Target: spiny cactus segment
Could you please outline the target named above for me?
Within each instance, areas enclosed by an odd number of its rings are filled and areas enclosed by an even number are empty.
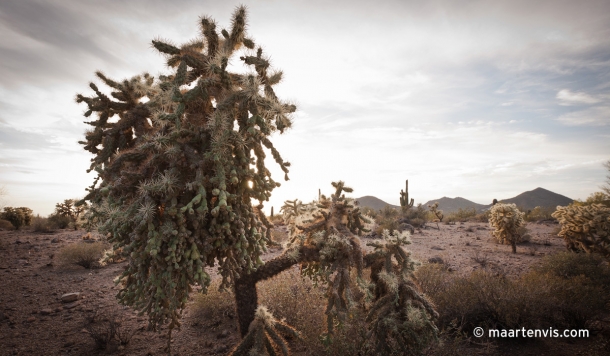
[[[564,238],[568,250],[575,251],[584,251],[588,253],[598,252],[610,260],[610,208],[600,204],[596,204],[581,206],[574,204],[564,207],[558,206],[552,217],[556,218],[561,225],[561,229],[558,235]]]
[[[516,244],[521,240],[521,234],[517,231],[520,227],[525,225],[524,217],[524,213],[518,210],[515,204],[511,204],[495,203],[490,210],[489,223],[491,228],[493,228],[492,234],[500,243],[511,244],[513,253],[516,253]]]
[[[248,332],[239,345],[234,348],[230,353],[231,356],[260,356],[275,355],[279,353],[285,356],[290,356],[290,351],[285,337],[301,339],[300,335],[294,328],[282,321],[275,319],[265,306],[259,306],[256,311],[254,319],[250,325]]]
[[[433,203],[435,204],[429,205],[428,206],[428,207],[432,213],[436,216],[436,222],[442,222],[444,215],[442,210],[438,210],[438,207],[439,203],[437,202]]]

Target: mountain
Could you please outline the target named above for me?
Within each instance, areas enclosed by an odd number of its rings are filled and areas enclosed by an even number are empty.
[[[390,205],[391,207],[398,208],[398,206],[393,205],[389,204],[384,201],[373,196],[365,196],[355,199],[359,204],[362,207],[369,207],[375,210],[378,210],[383,209],[386,205]]]
[[[426,208],[430,205],[434,204],[435,202],[439,203],[438,209],[443,211],[446,214],[456,211],[460,209],[469,209],[474,207],[477,212],[481,212],[489,208],[490,205],[482,205],[460,197],[452,198],[444,197],[440,199],[431,200],[423,204]]]
[[[503,203],[514,203],[520,208],[528,210],[537,206],[554,208],[559,205],[565,206],[573,202],[573,199],[564,196],[539,187],[531,191],[527,191],[509,199],[499,200]],[[422,205],[425,207],[439,201],[439,210],[442,210],[446,214],[462,209],[468,209],[474,207],[478,212],[482,212],[490,208],[491,204],[485,205],[476,203],[460,197],[453,198],[443,197],[443,198],[431,200]],[[390,205],[391,207],[398,208],[398,206],[389,204],[384,201],[373,196],[365,196],[356,199],[360,206],[366,206],[376,210],[383,209],[386,205]]]
[[[573,200],[567,197],[539,187],[531,191],[527,191],[509,199],[500,200],[503,203],[514,203],[519,207],[527,210],[535,208],[537,206],[554,208],[559,205],[565,206],[573,202]]]

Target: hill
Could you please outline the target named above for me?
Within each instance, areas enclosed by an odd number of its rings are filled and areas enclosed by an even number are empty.
[[[559,205],[565,206],[573,202],[573,200],[567,197],[539,187],[531,191],[527,191],[509,199],[500,200],[503,203],[514,203],[519,207],[527,210],[535,208],[537,206],[554,208]]]
[[[554,208],[558,205],[564,206],[572,203],[573,199],[564,196],[539,187],[531,191],[524,192],[512,198],[500,200],[499,201],[505,203],[514,203],[520,208],[528,210],[537,206]],[[461,209],[468,209],[474,207],[478,212],[482,212],[490,208],[491,204],[484,205],[476,203],[461,197],[452,198],[444,197],[443,198],[431,200],[423,204],[425,208],[435,202],[439,202],[439,209],[447,214]],[[366,206],[376,210],[383,209],[386,205],[390,205],[391,207],[398,208],[399,206],[389,204],[384,201],[373,196],[365,196],[356,199],[362,207]]]
[[[469,209],[474,207],[477,212],[481,212],[489,208],[490,205],[484,205],[473,202],[464,198],[459,197],[453,198],[444,197],[442,198],[428,201],[423,205],[427,208],[428,206],[436,202],[440,203],[438,209],[442,211],[447,214],[461,209]]]
[[[359,203],[360,206],[365,207],[369,207],[375,210],[379,210],[384,208],[387,204],[394,208],[398,208],[398,206],[389,204],[384,201],[373,196],[364,196],[362,197],[354,199]]]

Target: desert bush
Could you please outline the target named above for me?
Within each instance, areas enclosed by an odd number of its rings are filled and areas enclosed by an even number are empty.
[[[564,253],[546,257],[538,267],[520,277],[511,278],[494,274],[486,270],[476,271],[467,276],[455,276],[438,265],[424,265],[415,272],[422,289],[435,304],[440,315],[438,325],[447,330],[455,328],[455,320],[459,321],[458,329],[470,333],[474,327],[515,329],[520,328],[583,328],[591,322],[600,318],[608,311],[610,268],[598,257],[591,257],[584,254]]]
[[[67,199],[62,203],[57,203],[54,214],[55,215],[62,218],[62,224],[64,219],[70,223],[65,227],[71,226],[75,231],[80,227],[82,215],[86,212],[87,204],[86,202],[75,199]]]
[[[481,213],[477,213],[476,215],[469,218],[469,221],[475,222],[479,222],[488,223],[489,221],[489,210]]]
[[[71,265],[73,264],[81,266],[88,269],[93,267],[101,259],[106,248],[105,244],[101,242],[95,242],[91,243],[83,242],[76,242],[63,247],[58,254],[58,259],[62,265]]]
[[[401,221],[405,221],[415,227],[419,228],[423,228],[428,221],[428,216],[429,211],[420,203],[414,208],[409,209],[401,214]]]
[[[3,219],[0,219],[0,230],[14,230],[15,228],[11,222],[7,220]]]
[[[56,214],[52,214],[48,216],[48,221],[59,229],[65,229],[69,227],[71,222],[71,221],[70,217]]]
[[[476,209],[473,207],[471,208],[459,208],[458,210],[451,213],[447,215],[446,220],[448,222],[465,222],[473,218],[477,215]]]
[[[610,259],[610,209],[602,204],[582,205],[572,204],[566,207],[558,206],[553,215],[560,223],[561,229],[558,235],[565,239],[567,250],[576,251],[584,251],[588,253],[596,252],[601,254]]]
[[[58,227],[46,218],[42,217],[39,215],[36,216],[32,218],[31,226],[34,232],[40,232],[47,233],[52,232]]]
[[[123,319],[119,316],[118,312],[100,312],[98,311],[89,323],[86,324],[84,328],[88,335],[94,340],[96,347],[101,350],[107,350],[112,343],[116,345],[127,345],[137,330],[135,330],[130,328],[123,323]]]
[[[32,216],[32,210],[26,207],[20,207],[16,208],[10,207],[5,207],[2,213],[0,213],[0,218],[8,221],[18,230],[22,226],[29,226],[31,222]]]
[[[525,224],[523,220],[523,213],[518,210],[515,204],[508,204],[496,203],[490,210],[489,225],[495,230],[491,232],[499,243],[506,243],[512,245],[512,252],[516,254],[516,245],[522,237],[522,235],[518,229]]]
[[[574,201],[571,205],[582,206],[588,206],[596,204],[600,204],[610,208],[610,195],[609,195],[605,192],[594,192],[587,197],[585,201],[578,200]]]
[[[525,221],[532,222],[546,220],[556,220],[552,217],[552,213],[556,210],[554,208],[548,207],[542,207],[538,206],[533,209],[527,211],[520,209],[521,211],[525,211],[524,218]]]

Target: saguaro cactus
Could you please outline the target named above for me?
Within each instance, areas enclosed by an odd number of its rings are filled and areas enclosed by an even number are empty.
[[[414,205],[414,201],[413,197],[409,202],[408,184],[408,180],[406,180],[406,182],[405,191],[401,190],[400,195],[401,195],[400,200],[400,204],[404,212],[408,211]]]

